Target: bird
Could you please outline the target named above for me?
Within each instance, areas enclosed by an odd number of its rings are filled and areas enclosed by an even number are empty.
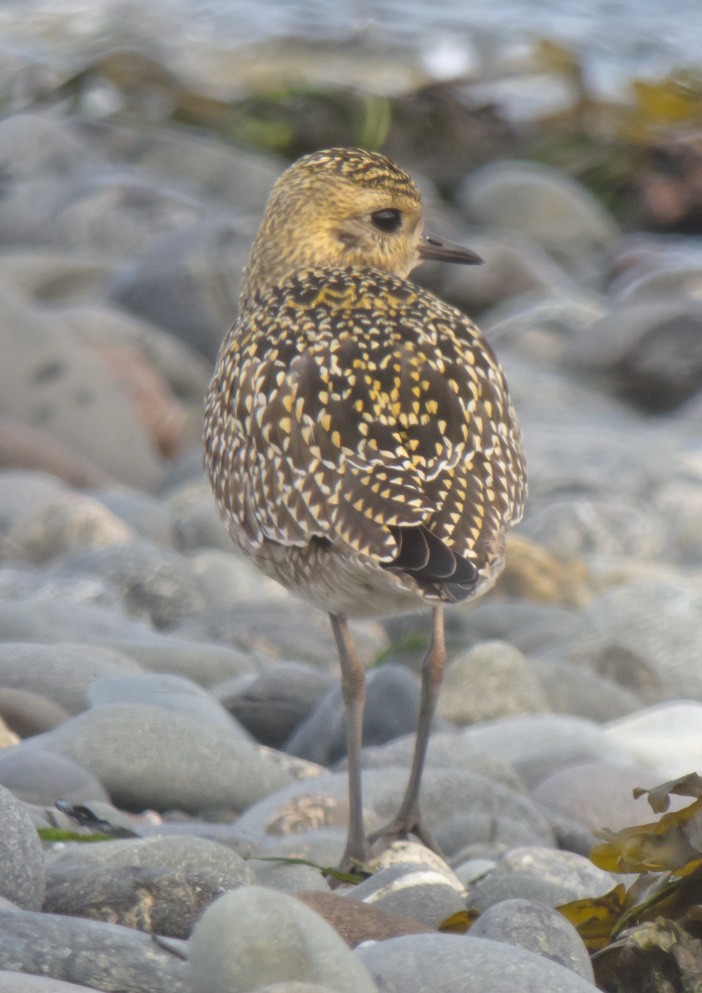
[[[501,365],[476,326],[465,314],[407,278],[424,259],[471,265],[482,261],[474,252],[425,233],[420,190],[405,170],[380,153],[357,148],[332,148],[307,154],[288,167],[273,186],[244,269],[238,315],[221,346],[205,402],[205,465],[217,507],[236,546],[267,576],[328,613],[338,653],[347,732],[349,824],[341,868],[366,865],[378,840],[411,836],[436,849],[419,806],[421,779],[446,656],[443,607],[481,595],[493,585],[503,566],[507,533],[522,515],[526,491],[526,469],[520,430]],[[412,763],[404,799],[391,823],[367,837],[364,829],[361,763],[365,671],[354,644],[347,619],[411,611],[424,604],[431,610],[431,639],[421,670],[420,708]]]

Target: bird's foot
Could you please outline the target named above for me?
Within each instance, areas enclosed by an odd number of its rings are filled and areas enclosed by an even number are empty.
[[[373,832],[367,839],[370,846],[374,846],[381,839],[386,840],[386,848],[395,840],[405,840],[412,836],[416,837],[419,841],[436,854],[441,855],[440,849],[418,810],[410,810],[406,812],[401,810],[391,821],[382,828]]]

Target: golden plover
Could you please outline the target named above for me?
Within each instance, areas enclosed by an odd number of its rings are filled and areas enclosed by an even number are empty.
[[[506,533],[521,515],[525,489],[525,468],[518,426],[499,363],[473,323],[459,311],[406,279],[423,258],[470,264],[481,260],[473,253],[424,234],[419,191],[408,175],[384,156],[359,149],[334,149],[306,155],[291,166],[274,185],[245,269],[239,316],[223,343],[206,401],[205,462],[218,506],[233,540],[261,571],[329,613],[340,659],[348,738],[349,832],[342,865],[365,861],[376,837],[414,833],[431,846],[433,842],[419,815],[420,781],[445,660],[443,605],[476,596],[491,586],[503,565]],[[432,606],[432,641],[422,669],[421,705],[413,762],[402,807],[390,825],[367,840],[363,822],[360,759],[365,682],[346,619],[413,609],[420,600]]]

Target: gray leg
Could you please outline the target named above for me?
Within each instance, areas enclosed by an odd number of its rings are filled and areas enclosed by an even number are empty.
[[[421,702],[413,760],[409,779],[404,798],[397,815],[386,827],[372,834],[368,840],[371,844],[382,837],[399,837],[414,833],[425,845],[436,851],[437,847],[430,834],[422,822],[419,807],[419,798],[422,774],[435,710],[443,675],[446,657],[443,606],[433,607],[432,638],[429,650],[424,660],[422,669]]]
[[[330,614],[332,628],[336,642],[341,666],[341,685],[345,708],[347,736],[349,798],[349,825],[346,848],[341,863],[341,869],[349,869],[355,864],[361,864],[367,861],[370,855],[364,829],[361,771],[362,726],[365,695],[365,671],[356,653],[345,616]]]

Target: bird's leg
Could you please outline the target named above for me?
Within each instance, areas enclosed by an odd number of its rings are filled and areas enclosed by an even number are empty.
[[[370,836],[368,840],[371,845],[381,837],[401,837],[412,833],[429,848],[438,852],[438,847],[422,820],[419,808],[419,797],[422,774],[435,710],[443,675],[446,657],[443,606],[435,606],[433,610],[431,643],[422,665],[421,700],[416,739],[411,770],[404,798],[397,814],[390,823]]]
[[[356,652],[345,616],[330,614],[331,623],[338,650],[341,668],[341,686],[345,709],[347,736],[349,803],[349,825],[346,846],[340,868],[347,870],[355,865],[367,862],[370,856],[364,829],[361,772],[361,758],[363,715],[365,696],[365,672]]]

